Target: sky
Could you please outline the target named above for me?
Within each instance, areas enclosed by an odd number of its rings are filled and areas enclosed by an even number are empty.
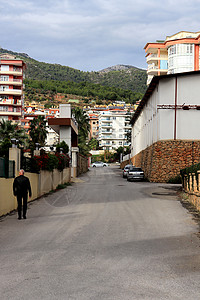
[[[0,38],[0,47],[9,50],[22,53],[26,53],[31,57],[39,61],[50,63],[55,63],[67,66],[84,71],[98,71],[111,66],[119,64],[130,65],[143,69],[147,69],[144,47],[148,42],[154,42],[157,40],[165,40],[166,36],[172,35],[180,31],[188,31],[195,32],[200,31],[200,19],[199,15],[200,7],[200,0],[166,0],[164,1],[156,0],[48,0],[0,0],[0,9],[1,13],[0,22],[1,33]]]

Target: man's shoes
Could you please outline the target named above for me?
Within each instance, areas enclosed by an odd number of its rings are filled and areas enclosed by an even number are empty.
[[[21,217],[18,217],[18,220],[21,220]]]
[[[23,219],[26,219],[26,216],[23,216]]]

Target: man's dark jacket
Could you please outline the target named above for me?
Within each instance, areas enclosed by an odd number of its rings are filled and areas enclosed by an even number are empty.
[[[13,183],[13,192],[15,196],[20,195],[26,195],[29,191],[29,194],[30,198],[32,194],[29,178],[24,176],[25,175],[21,175],[17,177],[16,177]]]

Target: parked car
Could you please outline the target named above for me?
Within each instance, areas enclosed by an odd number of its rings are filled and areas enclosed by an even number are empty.
[[[91,164],[93,165],[90,166],[95,167],[106,167],[109,165],[107,163],[99,161],[97,161]]]
[[[131,166],[133,167],[129,168],[127,175],[127,181],[136,180],[144,180],[144,173],[142,169],[137,167],[135,167]]]
[[[125,166],[123,170],[123,178],[126,178],[127,176],[128,170],[129,172],[130,167],[133,167],[131,166],[133,165],[129,164]]]

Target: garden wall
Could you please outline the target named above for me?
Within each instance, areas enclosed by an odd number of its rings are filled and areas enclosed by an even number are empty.
[[[88,170],[88,158],[84,156],[79,153],[78,154],[78,159],[77,172],[77,176],[83,173],[86,173]]]
[[[189,202],[193,204],[196,208],[198,210],[200,210],[200,171],[197,171],[197,175],[193,173],[192,175],[191,173],[188,175],[184,175],[183,186],[183,190],[187,193]]]
[[[162,140],[164,141],[159,141],[150,146],[131,158],[133,165],[140,167],[144,170],[145,176],[147,178],[152,182],[166,182],[170,179],[180,174],[180,170],[197,163],[200,161],[200,141],[178,140]]]
[[[32,192],[32,197],[27,201],[31,201],[56,188],[58,184],[62,184],[66,182],[70,182],[71,178],[71,168],[67,168],[60,172],[57,169],[52,172],[41,170],[40,174],[32,173],[25,173],[25,174],[29,179],[31,184]],[[17,209],[17,204],[16,197],[14,197],[13,192],[13,183],[14,179],[12,178],[8,179],[2,178],[0,178],[0,216],[7,214],[16,209]]]

